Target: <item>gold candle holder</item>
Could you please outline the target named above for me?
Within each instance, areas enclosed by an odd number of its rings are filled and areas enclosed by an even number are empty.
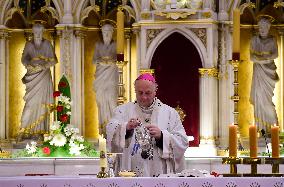
[[[279,174],[279,164],[284,164],[284,158],[265,158],[265,164],[271,164],[272,166],[272,174]],[[283,174],[280,175],[283,176]]]
[[[109,176],[106,171],[106,168],[105,167],[101,167],[101,171],[97,174],[97,178],[108,178]]]
[[[234,80],[233,84],[234,88],[234,94],[235,95],[231,96],[231,100],[233,100],[234,104],[234,109],[233,113],[234,117],[234,125],[238,125],[239,123],[239,109],[238,105],[240,98],[238,91],[239,85],[238,75],[239,67],[240,63],[244,61],[241,60],[229,60],[229,63],[233,66],[234,76]],[[238,150],[244,150],[244,149],[241,143],[241,139],[239,129],[238,127]],[[238,58],[236,58],[234,59],[239,59],[239,55]]]
[[[258,176],[257,169],[257,164],[261,164],[261,159],[259,158],[253,158],[247,157],[249,158],[243,158],[243,164],[250,164],[251,166],[251,173],[249,174],[242,174],[245,176]]]
[[[127,63],[127,61],[116,61],[116,64],[118,68],[119,79],[118,86],[118,102],[117,100],[118,105],[125,104],[123,103],[127,100],[126,99],[124,95],[125,91],[123,80],[123,69],[124,67]]]
[[[230,164],[230,174],[223,174],[224,177],[241,177],[241,174],[238,174],[237,171],[237,164],[241,164],[242,161],[243,160],[237,157],[227,157],[222,159],[222,164]]]

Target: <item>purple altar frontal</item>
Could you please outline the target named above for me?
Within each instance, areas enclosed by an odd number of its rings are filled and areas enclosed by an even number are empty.
[[[262,178],[254,177],[241,178],[235,177],[226,177],[190,178],[179,177],[169,178],[140,178],[136,177],[132,178],[111,178],[99,179],[94,176],[66,176],[62,177],[50,176],[20,176],[16,177],[0,177],[0,186],[3,187],[283,187],[284,182],[284,178],[278,177],[260,177]]]

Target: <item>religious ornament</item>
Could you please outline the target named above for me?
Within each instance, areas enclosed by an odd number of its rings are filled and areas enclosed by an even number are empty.
[[[152,139],[150,136],[149,130],[141,123],[135,128],[134,132],[135,136],[135,143],[133,147],[132,154],[131,154],[132,156],[137,153],[140,147],[141,149],[141,157],[144,159],[150,158],[148,159],[151,160],[153,159],[153,146]]]

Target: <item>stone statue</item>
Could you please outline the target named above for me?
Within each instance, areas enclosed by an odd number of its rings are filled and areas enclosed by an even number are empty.
[[[51,74],[50,67],[55,65],[57,63],[57,59],[53,47],[49,41],[43,38],[44,27],[40,24],[35,24],[32,29],[33,35],[33,40],[26,43],[22,55],[22,62],[25,67],[27,71],[23,78],[22,77],[22,81],[26,86],[26,92],[24,98],[25,104],[22,115],[21,120],[21,128],[20,133],[24,133],[27,137],[41,135],[49,131],[49,110],[48,106],[54,103],[53,96],[53,84]]]
[[[118,69],[116,65],[116,43],[112,39],[113,31],[114,27],[110,24],[104,24],[101,29],[102,29],[103,42],[98,42],[96,45],[94,55],[93,62],[96,66],[96,69],[94,85],[94,89],[96,93],[96,100],[98,108],[99,117],[100,133],[105,133],[105,127],[104,127],[109,120],[112,116],[113,109],[117,106],[118,90]]]
[[[253,37],[251,41],[250,48],[250,58],[253,63],[253,71],[251,91],[250,100],[254,107],[254,114],[256,125],[258,126],[258,130],[266,130],[270,129],[270,125],[278,124],[278,120],[276,112],[275,107],[272,101],[273,93],[275,85],[279,78],[276,72],[276,66],[274,60],[278,55],[277,41],[273,36],[269,35],[269,32],[271,24],[271,18],[267,16],[261,16],[258,22],[259,30],[259,34]]]

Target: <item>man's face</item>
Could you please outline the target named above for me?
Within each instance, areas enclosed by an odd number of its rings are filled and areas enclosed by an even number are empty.
[[[103,39],[103,40],[105,44],[109,45],[112,39],[112,37],[113,31],[111,30],[104,30],[102,31]]]
[[[40,43],[42,39],[43,31],[41,28],[35,28],[33,29],[34,39],[35,43],[38,44]]]
[[[156,84],[150,81],[146,80],[137,80],[135,83],[135,89],[137,101],[140,106],[144,107],[148,107],[152,104],[154,99],[156,95]]]

